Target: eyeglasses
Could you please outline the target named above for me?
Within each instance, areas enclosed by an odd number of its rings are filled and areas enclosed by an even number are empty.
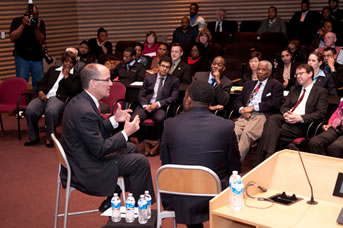
[[[162,64],[160,66],[163,68],[169,69],[170,67],[171,66],[167,66]]]
[[[106,78],[108,79],[94,79],[92,80],[99,81],[110,82],[111,80],[111,78]]]
[[[304,72],[299,72],[294,75],[297,77],[303,75],[304,73],[308,73],[306,71]]]

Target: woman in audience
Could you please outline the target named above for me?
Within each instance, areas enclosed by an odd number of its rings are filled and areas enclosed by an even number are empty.
[[[211,61],[217,56],[221,54],[215,53],[216,51],[212,43],[211,44],[212,36],[210,30],[209,30],[206,28],[200,31],[199,32],[196,39],[196,43],[201,43],[205,48],[205,54],[207,58]]]
[[[289,90],[290,87],[295,84],[296,78],[295,79],[295,74],[296,64],[292,62],[292,54],[290,49],[286,48],[281,53],[281,64],[278,64],[275,70],[274,77],[283,84],[284,89]]]
[[[187,62],[191,67],[191,74],[193,77],[195,73],[198,72],[203,72],[210,71],[210,63],[208,59],[205,55],[205,48],[201,43],[197,43],[193,45],[190,52],[190,58],[189,56]]]
[[[169,52],[169,48],[168,44],[164,43],[161,43],[158,48],[157,55],[157,56],[153,58],[151,65],[151,69],[155,72],[159,71],[158,70],[158,64],[161,57],[166,56],[167,56]]]
[[[157,34],[153,31],[149,31],[146,35],[146,42],[144,42],[144,48],[142,54],[143,55],[150,56],[152,58],[156,56],[157,56],[157,52],[159,45],[159,43],[157,43]]]
[[[242,82],[243,84],[248,81],[253,80],[257,80],[257,68],[261,59],[261,53],[256,51],[255,51],[251,53],[250,52],[249,63],[248,65],[247,63],[247,67],[244,74],[242,78]]]
[[[313,67],[314,71],[313,82],[317,85],[325,88],[328,90],[328,94],[337,96],[337,93],[334,82],[331,76],[331,74],[326,73],[322,70],[320,68],[323,62],[323,56],[321,53],[317,52],[313,52],[309,55],[308,60],[308,64]]]

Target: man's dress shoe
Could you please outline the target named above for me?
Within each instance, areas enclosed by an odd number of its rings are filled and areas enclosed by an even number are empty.
[[[39,143],[40,141],[38,138],[37,140],[29,141],[25,142],[24,145],[25,146],[31,146]]]

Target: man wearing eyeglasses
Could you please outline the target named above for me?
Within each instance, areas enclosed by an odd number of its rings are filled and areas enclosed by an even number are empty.
[[[158,143],[160,140],[162,135],[163,129],[163,123],[165,119],[166,113],[166,109],[168,105],[176,103],[179,95],[179,79],[170,75],[169,71],[172,64],[172,60],[168,56],[164,56],[160,58],[158,66],[158,72],[155,74],[146,76],[144,79],[143,85],[139,92],[138,99],[140,104],[135,110],[131,118],[132,119],[138,115],[142,123],[146,118],[151,118],[154,122],[157,131]],[[154,150],[149,151],[150,155],[155,155],[159,153],[159,142]],[[148,155],[148,152],[145,153]]]
[[[206,81],[210,84],[215,88],[215,97],[214,101],[209,108],[211,111],[221,110],[229,103],[230,97],[230,92],[232,85],[232,81],[224,76],[223,73],[225,70],[225,61],[223,57],[219,56],[217,56],[213,61],[211,65],[211,71],[209,72],[197,72],[194,76],[194,80],[197,80]]]
[[[265,157],[268,157],[280,149],[283,149],[296,138],[305,136],[308,125],[313,121],[324,119],[328,105],[328,93],[327,89],[314,85],[313,80],[314,70],[309,64],[301,64],[296,69],[297,84],[292,87],[291,88],[289,93],[280,109],[281,114],[277,114],[270,116],[264,125],[263,134],[257,149],[257,164],[263,161]]]
[[[121,193],[117,188],[117,176],[124,176],[126,185],[133,194],[137,202],[141,193],[143,195],[145,190],[149,190],[154,202],[155,200],[149,162],[143,155],[137,153],[137,148],[131,143],[127,142],[129,136],[138,130],[140,121],[138,115],[130,123],[130,113],[133,110],[122,110],[119,103],[116,113],[108,119],[103,120],[99,111],[99,100],[110,95],[110,90],[112,83],[110,76],[110,71],[103,65],[91,63],[85,66],[81,73],[81,82],[84,91],[70,101],[65,110],[62,122],[62,144],[68,158],[72,172],[71,185],[82,192],[92,195],[99,196],[108,196],[98,209],[102,212],[111,206],[111,199],[114,192]],[[111,132],[118,127],[118,122],[124,122],[124,126],[123,130],[111,136]],[[62,168],[60,176],[64,183],[66,180],[66,169]]]

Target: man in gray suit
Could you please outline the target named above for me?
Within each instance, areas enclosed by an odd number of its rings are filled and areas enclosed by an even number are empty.
[[[117,177],[121,175],[125,177],[126,184],[136,199],[147,190],[151,193],[154,203],[155,199],[150,170],[150,166],[148,160],[142,155],[137,153],[136,147],[132,143],[127,143],[128,137],[138,130],[140,121],[138,116],[129,123],[131,110],[122,110],[120,104],[115,114],[108,119],[103,120],[99,112],[99,99],[109,96],[110,88],[112,84],[109,70],[105,66],[98,64],[90,64],[85,67],[81,73],[81,81],[84,91],[70,101],[65,110],[62,123],[62,144],[68,158],[72,171],[72,179],[71,183],[73,187],[87,194],[98,196],[109,196],[99,208],[100,212],[110,207],[110,200],[116,189]],[[118,122],[125,122],[123,130],[111,136],[110,132],[118,127]],[[66,180],[66,169],[62,169],[60,175],[64,184]]]
[[[198,80],[205,81],[212,85],[215,89],[215,96],[214,101],[209,108],[209,109],[213,111],[222,109],[229,103],[230,97],[230,92],[232,85],[232,81],[221,74],[225,71],[225,61],[223,57],[219,56],[217,56],[213,61],[211,65],[211,72],[197,72],[194,77],[194,80]]]
[[[233,121],[216,116],[207,109],[214,97],[215,92],[213,87],[206,82],[200,81],[195,81],[187,89],[183,102],[184,112],[174,118],[170,118],[166,120],[162,139],[161,156],[162,165],[167,164],[198,165],[204,166],[213,170],[221,180],[223,189],[228,186],[228,179],[233,170],[241,170],[240,155],[237,148],[237,143],[234,131],[234,126]],[[170,198],[166,195],[162,196],[164,209],[174,209],[177,223],[187,224],[188,227],[202,227],[202,222],[208,220],[209,212],[209,202],[210,198],[205,197],[195,197],[173,196]]]

